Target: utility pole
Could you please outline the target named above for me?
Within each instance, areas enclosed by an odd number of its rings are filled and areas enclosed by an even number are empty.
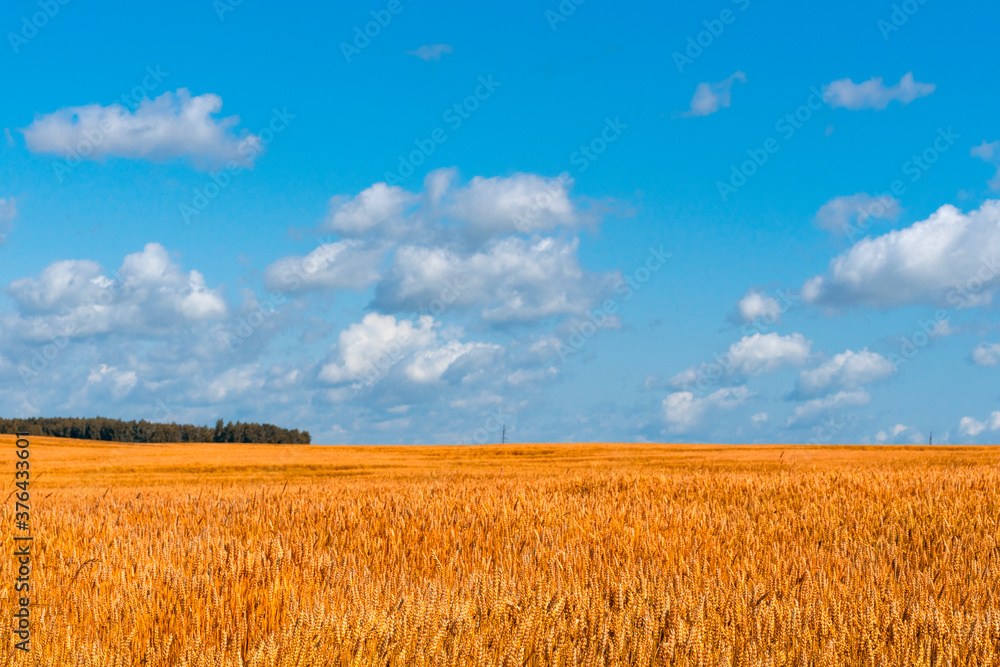
[[[505,432],[506,428],[504,423],[502,433],[502,444],[505,444]]]
[[[933,443],[933,433],[931,430],[929,437],[929,445],[932,445]]]

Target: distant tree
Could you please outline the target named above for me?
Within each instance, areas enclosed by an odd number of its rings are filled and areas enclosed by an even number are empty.
[[[305,431],[284,429],[270,424],[231,422],[224,423],[222,419],[217,420],[215,428],[174,423],[166,424],[154,422],[113,420],[97,416],[93,418],[56,418],[0,419],[0,433],[7,434],[26,432],[30,435],[111,441],[145,443],[180,442],[203,442],[311,444],[311,435]]]

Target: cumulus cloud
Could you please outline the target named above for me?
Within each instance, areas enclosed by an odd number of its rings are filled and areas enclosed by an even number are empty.
[[[837,197],[824,204],[814,217],[814,223],[819,227],[835,234],[853,236],[869,226],[873,220],[896,220],[900,213],[899,201],[887,194],[877,197],[863,193],[853,195]]]
[[[982,342],[972,351],[971,356],[974,363],[980,366],[994,366],[1000,363],[1000,343],[992,343]]]
[[[577,257],[578,242],[551,238],[529,241],[516,236],[491,241],[482,251],[466,254],[439,247],[404,246],[397,251],[386,278],[378,284],[374,304],[388,311],[479,307],[486,322],[522,322],[562,315],[583,315],[590,306],[611,292],[614,276],[588,274],[579,265]]]
[[[453,48],[449,45],[445,44],[428,44],[420,47],[414,50],[406,51],[406,55],[412,55],[426,61],[437,61],[445,54],[449,54],[453,52]]]
[[[215,117],[222,110],[222,98],[213,94],[192,96],[186,88],[141,102],[134,112],[119,104],[104,106],[96,104],[66,108],[38,117],[23,131],[27,146],[32,152],[65,156],[78,154],[82,159],[99,160],[114,157],[162,162],[177,159],[186,159],[197,168],[210,169],[234,162],[243,166],[252,166],[254,158],[263,150],[259,136],[237,130],[239,116]]]
[[[330,384],[359,383],[374,385],[401,367],[404,379],[417,384],[427,384],[439,381],[451,368],[465,364],[465,370],[470,371],[484,361],[489,361],[502,348],[493,344],[474,342],[463,343],[455,338],[441,342],[438,335],[440,325],[429,316],[422,316],[415,322],[405,319],[397,320],[394,316],[369,313],[361,322],[353,324],[341,332],[335,350],[334,358],[322,366],[319,373],[319,380]]]
[[[918,98],[933,94],[935,85],[915,81],[912,72],[904,75],[895,86],[886,86],[881,77],[874,77],[867,81],[856,83],[847,78],[835,81],[827,85],[824,90],[824,101],[834,108],[846,108],[850,110],[860,110],[865,109],[884,110],[893,100],[905,105]]]
[[[341,331],[336,349],[338,358],[323,366],[319,375],[320,379],[331,384],[360,380],[368,373],[373,376],[380,370],[386,370],[416,349],[426,349],[436,341],[434,319],[429,316],[423,316],[415,323],[409,320],[397,321],[394,316],[369,313],[360,323],[356,323]]]
[[[583,268],[574,231],[593,222],[589,205],[571,197],[572,179],[520,174],[462,181],[454,170],[434,171],[415,192],[383,183],[332,202],[322,230],[332,235],[315,246],[273,262],[262,274],[265,288],[294,294],[312,290],[372,289],[371,313],[339,325],[297,304],[278,308],[246,287],[237,305],[228,305],[221,285],[213,284],[155,243],[125,257],[117,271],[84,258],[62,260],[7,285],[1,314],[0,401],[12,406],[68,407],[86,413],[121,396],[115,411],[129,419],[169,414],[171,419],[211,424],[218,415],[258,414],[261,419],[311,428],[318,441],[343,440],[316,411],[328,406],[355,441],[363,441],[400,406],[414,406],[406,415],[417,433],[475,430],[482,421],[481,403],[454,404],[473,395],[503,401],[513,393],[523,403],[545,383],[559,377],[560,336],[617,287],[622,277],[616,273],[594,273]],[[274,366],[275,340],[294,345],[296,324],[304,326],[296,361]],[[456,309],[447,319],[467,321],[470,333],[439,318],[420,318],[413,310]],[[310,356],[317,342],[331,336],[336,343],[324,356]],[[55,360],[39,356],[52,345],[62,346]],[[31,401],[27,403],[17,373],[30,384]],[[392,435],[401,442],[415,439],[407,432]],[[448,426],[441,430],[440,414],[448,414]],[[486,330],[499,341],[481,339]]]
[[[793,416],[789,418],[789,425],[803,423],[807,424],[824,415],[849,407],[857,407],[867,405],[872,398],[863,388],[851,391],[842,391],[823,397],[810,400],[796,407]]]
[[[169,329],[176,324],[222,319],[227,313],[226,302],[219,291],[208,288],[201,273],[193,270],[185,273],[171,261],[165,247],[156,243],[148,243],[142,251],[126,256],[114,279],[107,277],[98,263],[87,260],[67,260],[55,262],[44,269],[37,278],[24,278],[13,281],[6,290],[19,309],[5,317],[6,327],[28,339],[43,340],[61,336],[71,338],[118,331],[138,333],[159,329]]]
[[[418,195],[408,192],[397,186],[389,186],[384,183],[377,183],[353,197],[337,196],[331,198],[326,222],[322,229],[333,232],[345,237],[358,237],[376,231],[382,235],[397,236],[408,227],[406,217],[409,210],[420,199]]]
[[[440,169],[428,174],[419,193],[380,182],[353,196],[336,196],[330,202],[328,215],[319,230],[336,233],[342,240],[326,244],[306,255],[279,259],[265,270],[265,284],[272,289],[295,291],[361,288],[376,282],[374,306],[383,312],[428,311],[438,315],[447,308],[478,309],[483,320],[492,323],[529,322],[555,317],[582,316],[596,302],[606,297],[621,278],[616,274],[593,274],[582,269],[578,260],[579,239],[542,235],[559,229],[572,230],[596,220],[569,197],[573,181],[565,175],[556,178],[520,173],[502,177],[476,177],[462,184],[455,169]],[[388,270],[380,271],[382,259],[387,258]]]
[[[740,319],[748,324],[759,318],[770,323],[781,322],[782,308],[778,300],[756,290],[750,290],[739,302],[737,308]]]
[[[384,251],[362,242],[350,240],[323,244],[305,256],[285,256],[267,267],[264,274],[264,284],[270,290],[295,293],[321,289],[363,289],[379,279],[379,267]]]
[[[694,117],[707,116],[731,105],[731,89],[735,82],[746,83],[746,75],[742,72],[738,71],[726,79],[717,83],[703,82],[698,84],[689,109],[683,116]]]
[[[975,437],[986,431],[995,432],[1000,430],[1000,411],[995,411],[984,421],[979,421],[972,417],[968,416],[961,418],[959,425],[959,433],[964,436]]]
[[[798,333],[782,336],[774,332],[766,334],[758,333],[744,337],[729,347],[727,353],[712,363],[704,363],[689,368],[675,375],[668,383],[677,388],[689,387],[695,384],[702,378],[717,378],[721,376],[753,376],[776,371],[788,365],[800,365],[807,362],[811,355],[811,342]]]
[[[983,143],[970,149],[970,154],[985,161],[991,161],[1000,156],[1000,141],[996,141],[988,142],[984,141]]]
[[[825,274],[808,280],[803,286],[802,297],[806,302],[827,305],[863,305],[881,308],[924,303],[940,305],[969,306],[989,304],[1000,282],[1000,265],[996,262],[1000,253],[1000,201],[987,201],[978,209],[967,214],[950,205],[943,206],[926,220],[881,236],[863,239],[833,260]]]
[[[866,384],[888,378],[896,372],[896,366],[888,359],[865,348],[858,352],[848,350],[836,355],[815,368],[802,371],[799,376],[795,393],[800,396],[815,396],[834,389],[856,389]]]
[[[571,200],[569,193],[574,181],[568,175],[552,178],[523,173],[500,177],[476,177],[464,184],[458,182],[456,169],[437,169],[426,176],[422,192],[409,192],[400,187],[378,183],[353,196],[336,196],[331,199],[327,218],[321,229],[349,238],[375,237],[384,240],[426,239],[431,236],[453,241],[455,236],[474,242],[480,242],[491,237],[552,231],[559,227],[574,228],[593,222],[593,218]]]
[[[758,333],[743,338],[728,349],[733,361],[732,367],[736,373],[749,376],[772,372],[786,365],[798,365],[806,362],[810,355],[811,342],[798,333],[782,336],[776,333],[762,334]]]
[[[676,433],[683,433],[688,432],[698,426],[707,415],[722,411],[729,411],[744,404],[753,394],[745,387],[722,388],[703,398],[698,398],[688,391],[675,392],[667,396],[662,403],[663,415],[670,431]]]
[[[966,416],[961,419],[959,425],[959,434],[974,437],[980,434],[986,429],[986,425],[972,417]]]
[[[444,211],[447,217],[464,222],[472,233],[481,238],[503,233],[530,233],[552,230],[559,226],[574,227],[587,221],[586,217],[574,206],[569,197],[569,189],[572,185],[572,178],[545,178],[537,175],[519,173],[508,177],[475,177],[467,185],[451,189],[443,193],[444,198],[451,197]]]

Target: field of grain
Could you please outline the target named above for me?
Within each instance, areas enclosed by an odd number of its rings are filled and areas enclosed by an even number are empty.
[[[517,445],[469,448],[338,448],[243,445],[119,445],[32,438],[34,564],[32,652],[16,652],[6,632],[0,664],[96,667],[403,665],[1000,665],[1000,452],[985,448],[686,447],[634,445]],[[12,618],[14,563],[9,556],[0,563],[0,613]],[[13,490],[14,437],[0,436],[0,469]],[[13,498],[0,511],[7,554],[13,553]]]

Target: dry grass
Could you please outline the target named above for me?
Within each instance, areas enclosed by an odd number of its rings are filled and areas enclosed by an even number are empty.
[[[1000,455],[984,448],[649,447],[632,445],[512,446],[505,448],[345,448],[194,445],[140,446],[33,439],[34,517],[36,539],[34,649],[29,657],[15,656],[7,634],[0,665],[76,666],[581,665],[1000,665]],[[10,619],[13,575],[9,556],[0,565],[0,613]],[[1,469],[13,471],[13,439],[0,437]],[[2,524],[12,526],[12,500],[0,512]]]

